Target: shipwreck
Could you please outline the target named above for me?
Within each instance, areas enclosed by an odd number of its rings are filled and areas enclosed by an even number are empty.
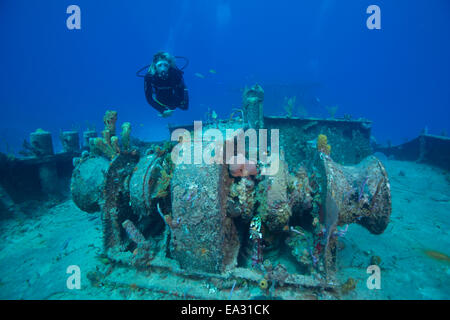
[[[55,192],[62,175],[70,188],[71,198],[81,210],[94,214],[101,214],[104,256],[114,267],[104,282],[114,286],[132,286],[184,298],[205,299],[243,299],[262,298],[300,299],[337,298],[341,289],[353,285],[337,281],[337,244],[351,223],[360,224],[373,234],[381,234],[387,227],[391,212],[391,199],[389,179],[382,163],[374,155],[370,144],[371,122],[367,120],[273,117],[264,115],[264,90],[257,84],[243,92],[242,109],[234,110],[228,119],[211,118],[199,128],[204,143],[196,146],[184,143],[197,140],[196,123],[168,126],[172,140],[153,143],[140,141],[131,137],[131,123],[125,122],[117,129],[118,112],[107,111],[104,118],[105,127],[99,136],[92,130],[83,133],[83,148],[79,147],[78,134],[73,132],[61,134],[65,153],[54,155],[47,132],[38,131],[29,136],[34,156],[14,163],[18,174],[30,167],[43,193]],[[199,161],[190,163],[176,161],[197,148],[201,155],[209,154],[212,162]],[[21,179],[4,179],[0,192],[13,195],[14,185]],[[276,170],[268,171],[268,164],[259,158],[252,160],[252,154],[260,154],[276,161]],[[266,134],[266,141],[259,136],[256,144],[245,143],[252,131]],[[161,285],[150,280],[153,276],[164,275],[176,280]],[[15,197],[3,197],[2,206],[14,207]],[[220,142],[232,148],[224,152],[215,148]],[[230,130],[236,134],[226,135]]]

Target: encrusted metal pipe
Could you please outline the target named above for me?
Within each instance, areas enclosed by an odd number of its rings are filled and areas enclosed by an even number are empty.
[[[143,235],[136,227],[133,222],[127,219],[122,224],[122,226],[125,230],[128,236],[131,240],[137,244],[140,244],[145,242],[146,241],[144,236]]]

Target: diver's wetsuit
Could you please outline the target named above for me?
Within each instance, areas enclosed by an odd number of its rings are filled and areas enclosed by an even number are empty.
[[[167,110],[175,110],[177,107],[183,110],[187,110],[189,105],[188,92],[183,79],[183,73],[180,69],[171,67],[169,70],[167,79],[162,79],[149,73],[145,74],[144,85],[146,99],[150,105],[161,113]]]

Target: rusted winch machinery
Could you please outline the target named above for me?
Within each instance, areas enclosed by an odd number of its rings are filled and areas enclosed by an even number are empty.
[[[374,234],[381,234],[388,224],[391,211],[390,186],[386,172],[381,162],[371,155],[355,166],[344,166],[334,162],[330,156],[330,148],[324,135],[320,135],[315,143],[308,146],[310,158],[303,165],[290,169],[283,158],[283,150],[290,147],[281,145],[279,169],[275,175],[261,175],[260,163],[234,164],[173,164],[171,159],[172,143],[152,147],[142,152],[133,149],[129,142],[129,124],[124,124],[120,145],[115,133],[116,113],[106,113],[104,137],[91,139],[91,151],[84,153],[80,159],[76,159],[71,186],[73,199],[79,208],[88,212],[101,211],[102,217],[105,254],[112,259],[143,269],[166,266],[168,270],[181,270],[180,274],[232,279],[243,278],[257,287],[260,279],[265,279],[274,287],[287,290],[300,292],[299,288],[335,287],[336,258],[337,240],[345,234],[348,224],[358,223]],[[228,126],[243,122],[232,119],[221,125]]]

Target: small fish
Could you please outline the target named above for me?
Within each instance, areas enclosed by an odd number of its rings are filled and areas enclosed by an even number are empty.
[[[144,127],[144,123],[143,125],[141,122],[140,127]]]
[[[197,73],[193,74],[199,78],[204,79],[205,77],[203,74],[199,73]]]
[[[448,256],[444,253],[434,250],[422,249],[423,253],[430,258],[434,259],[434,260],[449,264],[450,264],[450,257]]]
[[[211,69],[208,71],[212,74],[217,74],[216,70],[212,69]]]
[[[311,146],[316,146],[317,144],[317,138],[315,138],[315,139],[307,141],[307,144]]]
[[[68,246],[68,245],[71,240],[71,238],[67,238],[69,239],[66,239],[62,246],[60,251],[64,251]]]
[[[211,114],[212,119],[215,119],[213,120],[217,119],[217,113],[213,110]]]
[[[303,236],[305,236],[305,234],[299,231],[293,227],[291,225],[290,230],[290,231],[300,235]]]
[[[232,287],[230,291],[228,300],[231,300],[236,284],[236,280],[234,280]]]

